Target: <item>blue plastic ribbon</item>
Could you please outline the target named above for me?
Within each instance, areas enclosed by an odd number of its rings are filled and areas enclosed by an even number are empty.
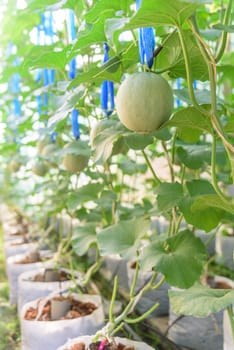
[[[39,96],[36,96],[37,106],[37,110],[39,115],[41,115],[42,109],[42,100],[41,95],[37,95]]]
[[[57,136],[57,132],[52,132],[50,136],[50,139],[51,143],[55,143],[56,141]]]
[[[68,74],[70,79],[74,79],[76,75],[76,59],[74,58],[70,61],[69,66],[69,72]]]
[[[79,115],[79,111],[77,109],[73,109],[71,114],[72,120],[72,127],[73,135],[76,140],[80,138],[80,132],[79,119],[78,121]]]
[[[55,81],[55,69],[50,69],[49,74],[49,81],[52,85]]]
[[[68,40],[71,44],[76,38],[76,34],[75,17],[74,12],[73,10],[69,10],[69,15],[67,18],[67,24]],[[80,132],[79,117],[79,113],[78,109],[73,109],[71,113],[71,121],[73,136],[77,141],[80,137]],[[74,58],[70,61],[69,66],[69,70],[68,75],[70,79],[74,79],[76,75],[76,58]]]
[[[155,42],[155,38],[154,29],[151,27],[146,27],[144,28],[140,28],[139,31],[139,51],[140,61],[142,65],[147,64],[147,65],[150,70],[153,65],[154,59]],[[136,0],[136,7],[137,11],[140,7],[141,5],[141,0]]]
[[[69,36],[69,40],[72,42],[76,39],[76,35],[75,18],[74,11],[70,10],[69,11],[69,22],[70,26],[68,27],[70,27],[68,31],[70,38]]]
[[[39,83],[41,81],[42,77],[42,69],[37,69],[35,79],[36,83]]]
[[[44,72],[44,81],[43,85],[46,86],[49,84],[49,72],[48,68],[45,68],[43,74]]]
[[[14,109],[14,114],[16,117],[20,117],[21,113],[21,105],[19,100],[18,97],[15,97],[13,101]]]
[[[181,88],[181,78],[177,78],[176,81],[176,86],[179,91]],[[176,106],[179,107],[182,105],[180,98],[177,97],[176,100]]]
[[[69,10],[68,22],[67,22],[68,40],[72,43],[76,38],[76,34],[75,17],[74,12],[73,10]],[[68,75],[70,79],[74,79],[76,75],[76,58],[74,58],[70,61],[69,66],[69,71]]]
[[[114,83],[111,81],[106,80],[102,82],[101,89],[101,95],[100,97],[101,107],[106,116],[110,116],[112,114],[114,107]],[[109,59],[109,47],[107,43],[104,43],[104,54],[103,63],[107,62]]]
[[[9,81],[9,87],[8,87],[10,92],[14,94],[16,94],[20,93],[20,82],[21,78],[19,74],[18,73],[14,73]]]

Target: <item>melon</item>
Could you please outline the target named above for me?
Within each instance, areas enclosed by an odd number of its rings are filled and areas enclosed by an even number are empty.
[[[164,123],[169,119],[173,109],[174,100],[173,99],[173,93],[172,89],[166,80],[161,76],[152,72],[141,72],[130,75],[123,81],[118,90],[116,98],[116,110],[120,120],[125,127],[133,131],[144,134],[156,131]]]

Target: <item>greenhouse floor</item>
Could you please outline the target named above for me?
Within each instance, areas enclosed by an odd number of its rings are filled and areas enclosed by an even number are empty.
[[[20,329],[19,324],[16,307],[9,305],[9,290],[7,278],[5,273],[5,269],[3,249],[2,235],[0,235],[0,295],[0,350],[20,350]]]

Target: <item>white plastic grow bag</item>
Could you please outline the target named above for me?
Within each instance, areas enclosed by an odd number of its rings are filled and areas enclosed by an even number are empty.
[[[223,331],[224,335],[223,344],[223,350],[230,350],[234,349],[234,338],[233,338],[231,326],[227,311],[227,310],[224,311],[223,326]]]
[[[98,307],[90,314],[79,318],[62,320],[52,321],[25,320],[24,317],[26,311],[31,307],[36,307],[38,300],[33,301],[28,303],[23,306],[20,314],[21,334],[21,338],[22,350],[55,350],[69,339],[77,336],[96,333],[104,324],[104,316],[101,298],[99,295],[89,295],[85,294],[81,295],[75,294],[71,294],[75,299],[84,302],[92,302]]]
[[[216,240],[216,261],[221,264],[233,271],[234,271],[234,236],[226,236],[222,234],[221,230],[219,231],[217,235]]]
[[[42,274],[45,272],[45,268],[35,270],[27,271],[19,275],[18,280],[18,311],[19,313],[23,305],[29,302],[42,297],[47,296],[51,293],[57,291],[68,289],[75,286],[76,284],[80,284],[81,279],[81,275],[77,273],[74,274],[74,280],[69,280],[58,282],[60,281],[40,282],[33,280],[37,274]],[[63,271],[71,275],[73,274],[69,270],[60,268],[58,271]]]
[[[105,258],[103,266],[101,270],[102,270],[104,274],[107,279],[113,282],[115,276],[118,276],[118,287],[127,292],[129,291],[128,286],[127,265],[127,259],[125,259],[117,255],[114,254],[112,255],[105,256]]]
[[[18,295],[18,278],[20,274],[26,271],[35,270],[48,266],[48,268],[51,264],[51,262],[47,261],[43,261],[31,263],[22,264],[17,262],[26,257],[26,255],[24,254],[18,254],[14,256],[12,256],[7,258],[6,263],[6,270],[9,283],[10,291],[10,303],[14,305],[18,304],[17,303]]]
[[[23,239],[19,238],[17,239],[5,241],[4,248],[5,258],[19,254],[23,254],[32,250],[35,250],[37,245],[38,244],[30,242],[28,243],[24,243]]]
[[[154,350],[154,348],[143,342],[136,341],[130,340],[126,338],[116,337],[114,337],[116,343],[118,344],[120,343],[126,346],[133,347],[134,349],[135,350]],[[70,350],[73,345],[80,342],[84,343],[86,346],[87,347],[92,343],[94,336],[95,335],[91,336],[82,336],[72,339],[67,342],[62,346],[57,349],[58,350]]]

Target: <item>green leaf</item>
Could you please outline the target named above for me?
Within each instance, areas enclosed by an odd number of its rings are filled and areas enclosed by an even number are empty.
[[[62,70],[64,70],[65,66],[68,61],[67,56],[67,49],[65,49],[58,51],[52,51],[58,46],[54,45],[50,45],[48,46],[34,46],[28,54],[25,59],[22,65],[23,65],[24,70],[26,68],[30,69],[43,68],[52,68]]]
[[[146,234],[148,230],[150,225],[150,221],[144,217],[140,217],[138,218],[134,218],[130,220],[122,221],[114,225],[112,225],[98,232],[98,243],[101,255],[115,254],[119,254],[123,257],[129,258],[131,257],[135,257],[137,251],[141,245],[141,240]]]
[[[115,120],[109,120],[109,123],[104,127],[103,128],[95,138],[93,143],[94,151],[94,161],[97,163],[102,163],[107,161],[112,154],[113,149],[114,151],[114,146],[117,145],[118,140],[122,137],[122,135],[125,131],[125,129],[123,125],[119,122]]]
[[[76,210],[78,206],[79,206],[85,203],[85,202],[92,201],[94,202],[97,197],[98,199],[98,194],[99,194],[103,187],[103,185],[98,183],[90,183],[87,185],[85,185],[81,187],[76,191],[72,192],[68,195],[67,203],[69,210]]]
[[[234,25],[224,25],[220,23],[214,25],[212,26],[215,30],[216,29],[226,32],[230,33],[234,33]]]
[[[110,67],[108,66],[103,66],[99,67],[95,62],[94,64],[90,65],[90,69],[86,72],[78,74],[77,75],[70,84],[68,88],[71,89],[84,83],[94,83],[98,85],[101,84],[103,80],[107,80],[119,82],[122,75],[122,73],[119,69],[117,72],[113,73],[110,72]]]
[[[234,134],[234,120],[228,120],[226,125],[225,126],[225,130],[226,132]]]
[[[1,28],[4,35],[0,38],[6,40],[10,42],[17,42],[25,31],[29,31],[40,22],[40,15],[39,13],[35,13],[29,12],[26,10],[19,10],[15,13],[12,13],[5,16],[1,24]]]
[[[191,169],[197,169],[205,167],[206,165],[211,163],[211,145],[209,144],[196,144],[192,145],[181,145],[181,146],[177,148],[177,154],[181,162],[187,167]],[[224,148],[222,144],[218,144],[216,148],[216,164],[221,166],[225,166],[226,161],[226,157]]]
[[[186,230],[175,235],[163,241],[158,240],[153,242],[144,249],[140,255],[140,264],[143,271],[151,271],[152,268],[162,273],[165,277],[167,282],[172,285],[181,288],[187,288],[192,286],[199,278],[202,272],[204,263],[207,257],[206,248],[200,239],[194,236],[192,232]]]
[[[79,139],[72,142],[71,142],[60,151],[60,156],[62,156],[66,154],[70,154],[81,155],[89,157],[91,153],[91,151],[90,146],[89,146],[87,141],[81,140]]]
[[[165,1],[157,0],[143,0],[141,6],[137,12],[135,16],[133,16],[129,23],[124,29],[132,29],[142,27],[154,26],[165,25],[182,25],[185,20],[192,15],[197,8],[198,8],[198,4],[195,3],[170,0]]]
[[[129,19],[127,18],[110,18],[105,21],[105,33],[108,40],[108,42],[109,42],[113,43],[114,39],[114,33],[116,37],[117,35],[119,30],[119,35],[122,31],[123,26],[129,22]]]
[[[96,228],[97,224],[98,223],[87,223],[83,226],[79,226],[74,229],[72,239],[72,244],[73,248],[77,254],[81,256],[85,254],[88,250],[91,245],[97,242]]]
[[[96,21],[93,23],[87,23],[85,29],[82,31],[78,32],[77,36],[77,40],[74,44],[70,55],[69,58],[71,58],[77,55],[81,49],[85,48],[93,44],[100,44],[107,40],[106,39],[104,31],[104,19],[100,17],[100,20]]]
[[[208,180],[202,179],[193,179],[195,180],[187,181],[186,183],[186,187],[191,197],[193,197],[205,194],[215,194],[215,192],[214,188]]]
[[[117,2],[112,2],[111,4],[109,0],[101,0],[94,2],[94,4],[89,10],[85,17],[86,21],[91,23],[95,22],[100,15],[101,13],[101,17],[105,18],[114,17],[117,11],[123,9],[127,5],[125,4],[129,2],[125,0],[121,0]]]
[[[201,105],[205,105],[209,107],[211,102],[210,91],[206,89],[198,90],[198,89],[194,91],[197,102]],[[189,92],[187,88],[183,88],[181,89],[173,89],[174,93],[176,96],[187,104],[191,105],[192,103],[191,99],[190,98]],[[217,96],[217,102],[222,103],[224,103],[224,101],[221,97]],[[216,68],[219,69],[220,67],[220,66]]]
[[[130,133],[125,136],[125,141],[129,147],[130,148],[136,150],[142,150],[150,144],[153,143],[154,139],[152,135],[150,134],[146,135],[142,135],[137,133]]]
[[[174,207],[179,205],[181,201],[183,198],[183,188],[181,184],[177,183],[161,183],[157,188],[156,193],[157,191],[158,196],[157,197],[158,208],[160,212],[164,212],[168,211]]]
[[[218,209],[220,209],[228,212],[232,214],[234,214],[234,204],[230,197],[230,200],[225,202],[216,194],[208,194],[196,198],[191,208],[194,211],[202,211],[207,209],[208,208],[213,208],[213,210]]]
[[[140,164],[135,162],[130,159],[127,158],[127,159],[124,160],[124,159],[119,162],[118,165],[121,170],[126,174],[131,175],[133,175],[139,172],[145,173],[147,170],[147,165],[145,164]]]
[[[188,289],[183,291],[169,290],[170,303],[174,312],[178,314],[191,315],[197,317],[206,317],[213,313],[217,312],[224,309],[228,306],[232,304],[234,299],[234,289],[214,289],[203,286],[198,284]]]
[[[81,85],[77,87],[72,91],[67,91],[63,97],[64,98],[64,102],[49,119],[48,124],[48,126],[52,129],[56,127],[57,123],[65,119],[70,112],[74,109],[77,103],[84,95],[85,91],[84,87]],[[62,97],[59,98],[62,99]]]
[[[174,113],[172,117],[166,124],[166,126],[170,127],[175,126],[179,132],[183,130],[185,137],[187,131],[193,132],[197,130],[200,134],[204,132],[212,133],[212,126],[209,118],[200,113],[196,108],[192,107],[188,107],[180,110]]]
[[[157,71],[168,71],[169,75],[172,79],[181,77],[186,79],[186,74],[185,63],[183,53],[181,46],[179,37],[177,32],[173,32],[175,33],[169,34],[162,49],[157,57]],[[193,79],[197,79],[205,82],[208,78],[208,74],[207,65],[205,61],[195,40],[194,35],[190,30],[183,30],[183,35],[186,42],[187,49],[189,53],[191,72]]]
[[[183,214],[187,223],[193,225],[198,228],[208,232],[215,228],[220,222],[223,216],[223,210],[218,209],[220,208],[215,208],[211,206],[204,207],[202,208],[198,206],[197,208],[192,205],[196,202],[196,197],[184,197],[183,201],[180,202],[179,208],[180,210]],[[208,195],[204,195],[200,197],[202,202],[202,198],[206,197]]]

